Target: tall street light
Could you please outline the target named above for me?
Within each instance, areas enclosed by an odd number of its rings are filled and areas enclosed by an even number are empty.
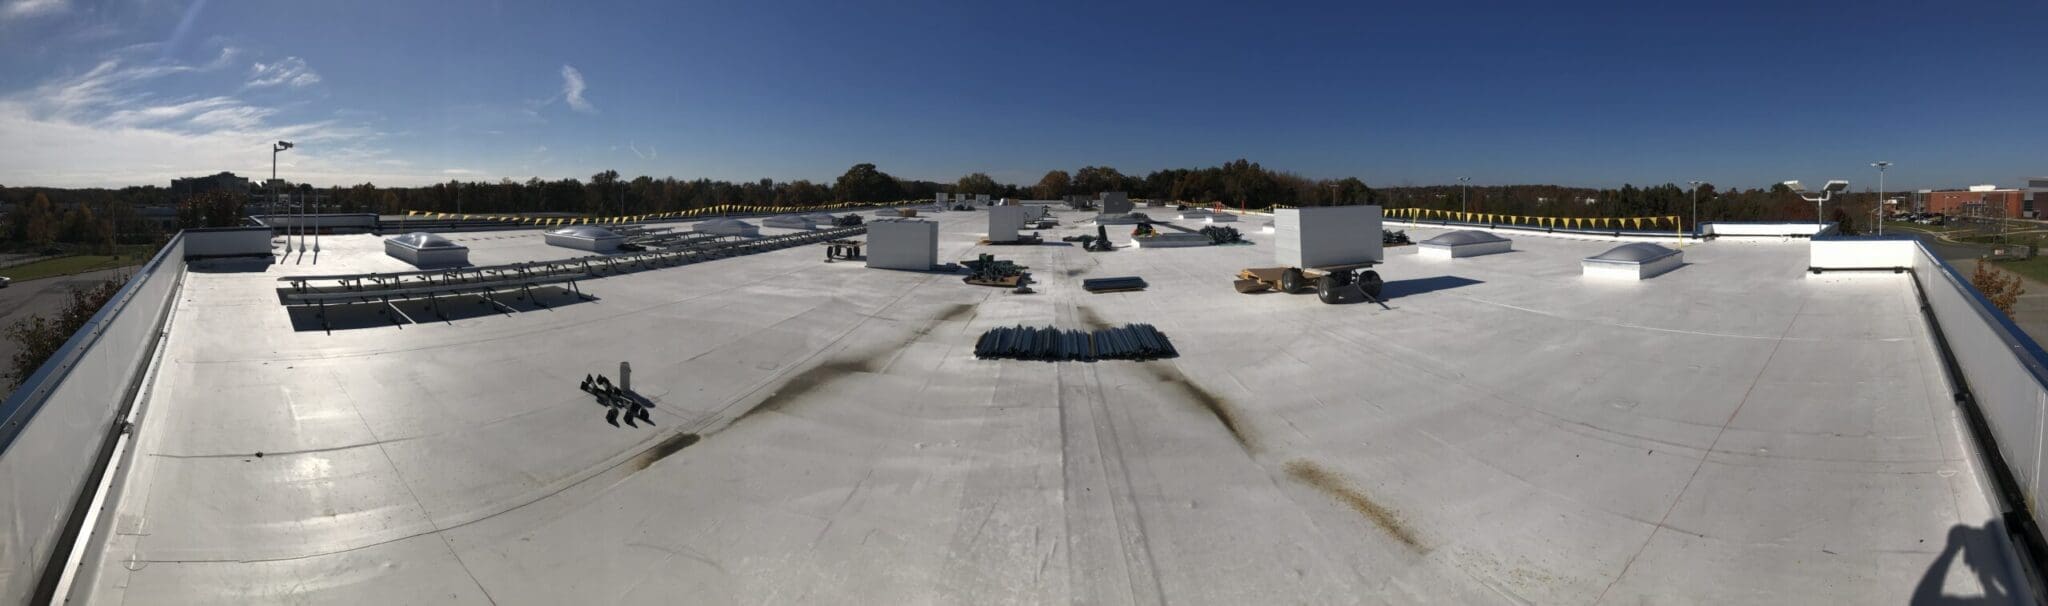
[[[286,141],[278,141],[273,146],[273,167],[271,179],[267,184],[272,196],[270,215],[275,215],[278,201],[276,188],[277,176],[277,156],[279,152],[293,148],[293,143]],[[288,233],[286,239],[287,253],[291,252],[291,242]]]
[[[1691,224],[1697,238],[1700,232],[1698,217],[1697,199],[1698,187],[1704,182],[1697,180],[1692,180],[1688,182],[1691,186],[1691,191],[1692,219]]]
[[[1461,187],[1461,212],[1469,212],[1467,188],[1471,177],[1458,177]]]
[[[1876,212],[1874,216],[1878,235],[1883,235],[1884,201],[1884,182],[1886,170],[1894,163],[1888,161],[1871,162],[1871,166],[1876,167],[1880,173],[1880,187],[1878,193]]]
[[[1816,224],[1817,228],[1823,225],[1822,211],[1825,203],[1831,199],[1834,194],[1845,191],[1850,184],[1845,180],[1828,180],[1820,192],[1810,195],[1797,179],[1781,183],[1788,189],[1806,201],[1816,203]]]

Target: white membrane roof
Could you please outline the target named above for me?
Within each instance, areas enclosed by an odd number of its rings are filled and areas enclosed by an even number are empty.
[[[962,284],[959,275],[866,269],[803,247],[582,282],[593,299],[507,313],[471,312],[395,327],[368,311],[337,311],[332,334],[277,302],[279,275],[408,270],[371,236],[328,236],[319,262],[250,269],[198,262],[179,296],[136,433],[73,598],[92,603],[1161,603],[1895,603],[1928,591],[1966,597],[2013,580],[2002,534],[1977,531],[1995,518],[1906,275],[1805,275],[1805,244],[1713,242],[1686,247],[1687,265],[1652,282],[1596,284],[1576,280],[1580,262],[1614,243],[1517,236],[1518,253],[1446,266],[1414,262],[1412,247],[1391,248],[1381,272],[1390,306],[1320,304],[1314,295],[1237,294],[1230,283],[1238,268],[1270,264],[1273,244],[1086,252],[1074,245],[977,247],[982,215],[940,213],[942,263],[989,252],[1032,268],[1036,295]],[[1182,352],[1170,361],[1074,363],[975,360],[970,351],[984,329],[1016,324],[1081,328],[1129,322],[1156,324]],[[631,361],[633,389],[655,403],[652,427],[613,427],[577,384],[587,373],[618,377],[618,361]],[[544,245],[538,231],[450,233],[479,266],[583,254]],[[1147,290],[1089,295],[1081,279],[1141,275]],[[1976,568],[1939,565],[1958,548]],[[1092,224],[1047,235],[1094,234]]]

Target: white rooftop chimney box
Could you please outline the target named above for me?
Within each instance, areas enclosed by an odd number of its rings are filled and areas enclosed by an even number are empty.
[[[1025,223],[1029,209],[1019,205],[989,206],[988,213],[988,238],[990,242],[1001,243],[1014,242],[1019,239],[1019,232]]]
[[[936,203],[940,204],[944,204],[948,202],[949,198],[949,194],[945,193],[935,193],[935,199]]]
[[[1358,264],[1383,261],[1382,207],[1370,205],[1318,207],[1274,210],[1275,258],[1278,264],[1291,267],[1316,267]]]
[[[1119,214],[1131,212],[1133,207],[1127,196],[1126,192],[1102,192],[1100,196],[1100,214]]]
[[[928,271],[937,265],[937,222],[922,220],[878,220],[868,224],[867,267],[874,268]]]

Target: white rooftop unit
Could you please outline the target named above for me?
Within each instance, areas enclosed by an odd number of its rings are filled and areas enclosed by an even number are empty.
[[[386,254],[405,261],[419,268],[431,268],[458,267],[468,265],[467,256],[469,248],[454,243],[441,236],[425,232],[412,232],[387,238],[384,243]]]
[[[1647,242],[1638,242],[1618,246],[1600,254],[1582,259],[1582,274],[1588,277],[1627,280],[1641,280],[1668,272],[1682,265],[1682,251]]]
[[[941,192],[935,194],[935,203],[943,205],[949,203],[949,194]]]
[[[608,252],[615,251],[623,241],[623,237],[605,228],[592,225],[578,225],[556,228],[543,232],[546,244],[595,252]]]
[[[739,219],[723,218],[713,218],[698,222],[693,227],[693,231],[700,233],[706,233],[724,236],[759,237],[759,227],[755,225]]]
[[[976,194],[974,198],[975,202],[981,205],[986,206],[990,204],[991,200],[991,196],[988,194]]]
[[[878,220],[868,224],[867,245],[867,267],[874,268],[927,271],[937,265],[938,222],[919,220]]]
[[[1507,252],[1512,249],[1512,241],[1489,232],[1474,230],[1460,230],[1445,233],[1416,243],[1418,256],[1423,258],[1442,259],[1449,259]]]
[[[1133,207],[1125,192],[1102,192],[1100,196],[1099,208],[1102,214],[1118,214],[1131,212]]]
[[[1013,242],[1019,240],[1019,233],[1028,217],[1027,216],[1036,213],[1023,206],[1006,205],[988,207],[988,238],[990,242],[1002,243]]]
[[[1291,267],[1314,267],[1358,264],[1383,260],[1382,208],[1378,206],[1363,205],[1282,209],[1274,211],[1275,259],[1278,264]]]

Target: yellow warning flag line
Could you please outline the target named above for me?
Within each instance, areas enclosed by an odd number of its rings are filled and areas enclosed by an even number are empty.
[[[1668,224],[1675,230],[1682,229],[1679,216],[1597,217],[1574,217],[1528,216],[1415,208],[1397,208],[1386,211],[1388,215],[1413,221],[1434,219],[1478,223],[1501,223],[1552,228],[1562,227],[1570,229],[1631,227],[1641,231],[1647,223],[1652,228]]]
[[[768,205],[746,205],[729,203],[684,210],[632,215],[592,217],[563,217],[541,218],[500,215],[486,215],[415,210],[404,211],[407,218],[420,217],[441,220],[482,220],[523,223],[538,226],[604,224],[614,224],[664,219],[696,217],[708,214],[743,213],[767,213],[813,211],[829,209],[863,208],[898,205],[906,202],[879,203],[873,202],[844,202],[829,204],[784,206]]]

